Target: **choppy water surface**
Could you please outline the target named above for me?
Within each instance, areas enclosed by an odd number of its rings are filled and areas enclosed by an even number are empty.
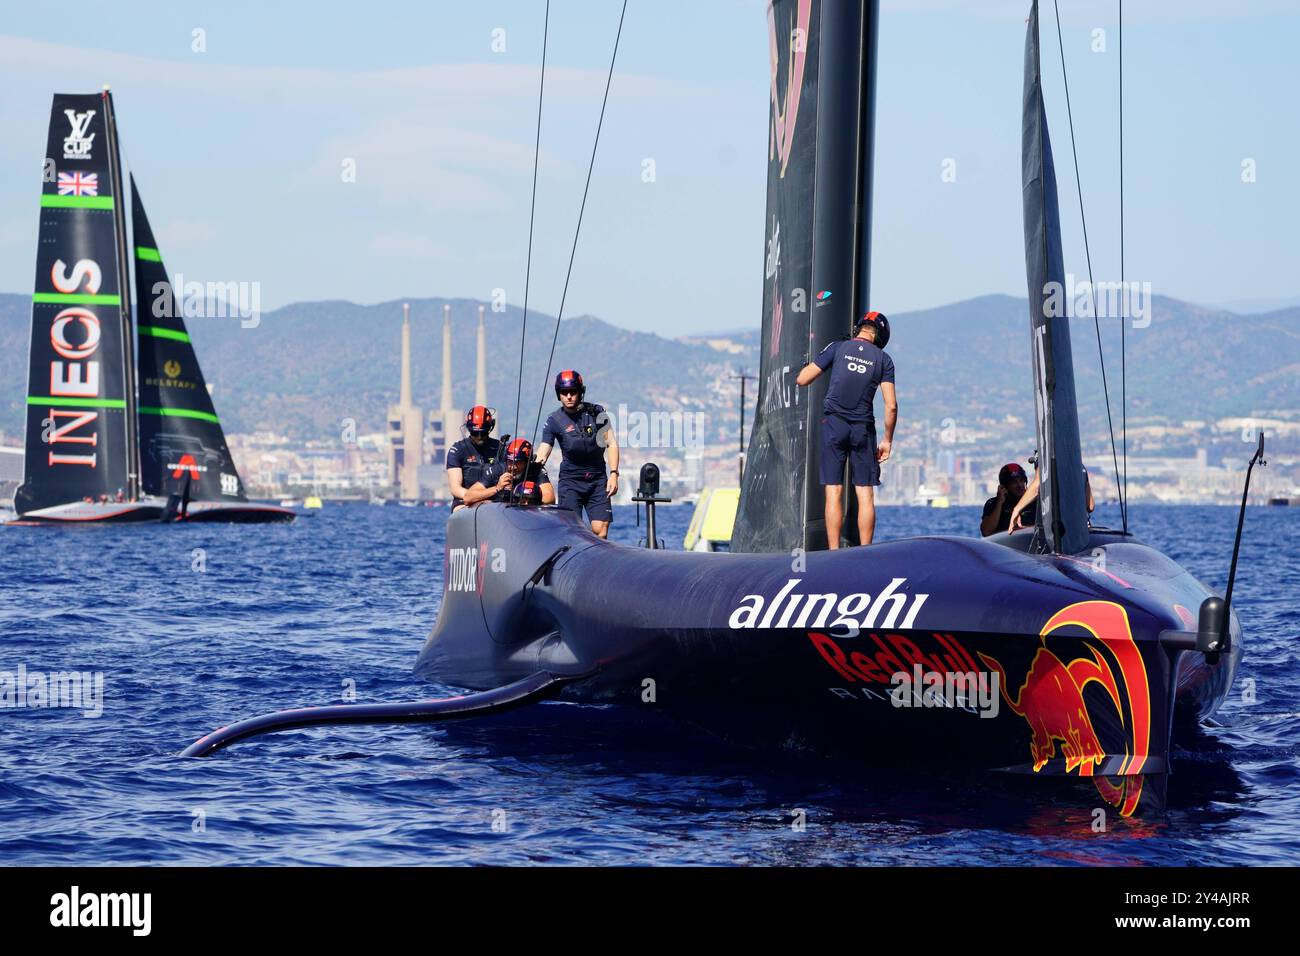
[[[871,774],[826,760],[739,750],[635,711],[552,703],[476,722],[447,725],[324,728],[280,734],[248,742],[205,760],[179,760],[174,753],[202,734],[234,719],[288,706],[336,701],[353,685],[359,700],[392,700],[431,696],[409,671],[439,609],[443,510],[332,506],[285,527],[0,528],[0,671],[98,671],[105,679],[102,717],[46,708],[0,709],[0,860],[8,864],[813,863],[817,864],[1052,863],[1292,863],[1300,854],[1300,705],[1297,701],[1300,509],[1252,508],[1235,602],[1247,631],[1246,658],[1230,700],[1193,750],[1178,752],[1168,818],[1092,833],[1084,810],[1048,800],[1030,801],[989,788]],[[1236,514],[1230,507],[1134,507],[1134,530],[1213,586],[1224,584]],[[977,510],[882,509],[879,536],[974,532]],[[690,509],[664,508],[659,533],[678,547]],[[619,510],[615,537],[631,543],[637,536],[631,508]],[[1244,678],[1254,678],[1256,702],[1241,699]],[[799,810],[807,817],[802,833],[790,825]]]

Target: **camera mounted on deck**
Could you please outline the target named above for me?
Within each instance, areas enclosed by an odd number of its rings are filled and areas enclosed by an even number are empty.
[[[646,507],[647,536],[639,544],[649,549],[664,549],[663,541],[656,538],[656,516],[655,509],[657,504],[671,502],[671,498],[659,495],[660,485],[660,471],[656,463],[648,462],[640,468],[637,494],[631,499],[638,505],[637,518],[638,528],[640,521],[640,505],[644,503]]]

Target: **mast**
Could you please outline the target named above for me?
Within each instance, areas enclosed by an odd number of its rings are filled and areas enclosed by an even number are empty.
[[[1039,5],[1035,0],[1030,11],[1025,45],[1022,123],[1022,191],[1026,264],[1031,331],[1038,456],[1039,495],[1036,536],[1045,550],[1072,555],[1086,549],[1088,538],[1086,501],[1069,326],[1069,305],[1066,292],[1056,178],[1042,94],[1039,37]]]
[[[869,310],[870,238],[878,0],[865,3],[837,3],[832,0],[823,5],[817,113],[828,122],[819,123],[815,179],[812,278],[809,290],[810,350],[800,367],[828,344],[852,333],[854,319]],[[821,454],[820,421],[830,375],[819,377],[808,390],[803,550],[823,550],[826,546],[824,489],[817,479]],[[843,499],[847,508],[842,532],[851,544],[857,544],[856,495],[847,487]],[[829,301],[816,298],[823,290],[832,292]],[[842,289],[841,302],[833,302]]]
[[[117,216],[123,197],[110,174],[111,139],[106,111],[106,92],[53,95],[44,157],[32,303],[26,410],[24,482],[15,493],[15,510],[22,515],[75,502],[126,496],[134,463],[126,450],[128,422],[134,427],[134,393],[127,380],[130,344],[123,336],[123,300],[129,301],[129,288],[121,287],[121,228]]]
[[[123,192],[117,130],[110,88],[105,84],[103,94],[108,152],[109,175],[111,183],[112,195],[118,199],[113,206],[114,229],[116,238],[116,263],[120,296],[120,315],[126,410],[127,500],[134,501],[139,500],[139,471],[137,385],[134,352],[134,343],[130,299],[130,278],[127,256],[125,213],[121,199]]]
[[[764,552],[825,549],[824,495],[818,480],[821,408],[828,382],[824,376],[805,389],[794,384],[799,370],[824,346],[850,333],[855,312],[865,310],[869,274],[875,69],[878,0],[770,0],[767,12],[771,71],[763,309],[758,401],[749,442],[732,545],[734,551]],[[844,525],[850,537],[857,527],[851,518]]]

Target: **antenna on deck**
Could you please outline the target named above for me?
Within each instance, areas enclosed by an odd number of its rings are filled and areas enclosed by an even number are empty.
[[[1231,605],[1252,471],[1256,464],[1268,465],[1264,458],[1265,442],[1263,430],[1258,433],[1257,447],[1248,465],[1240,509],[1228,579],[1224,598],[1209,597],[1200,605],[1196,643],[1196,648],[1206,654],[1212,664],[1221,653],[1231,649]]]
[[[741,367],[731,378],[740,380],[740,417],[738,463],[738,475],[739,485],[743,488],[743,480],[746,450],[745,443],[745,421],[746,401],[745,397],[746,389],[746,382],[750,380],[756,380],[756,376],[747,374],[747,370]]]

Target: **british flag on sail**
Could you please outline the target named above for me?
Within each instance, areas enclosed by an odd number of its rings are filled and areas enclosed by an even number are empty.
[[[80,172],[66,173],[60,172],[58,176],[58,194],[76,196],[98,196],[98,174]]]

